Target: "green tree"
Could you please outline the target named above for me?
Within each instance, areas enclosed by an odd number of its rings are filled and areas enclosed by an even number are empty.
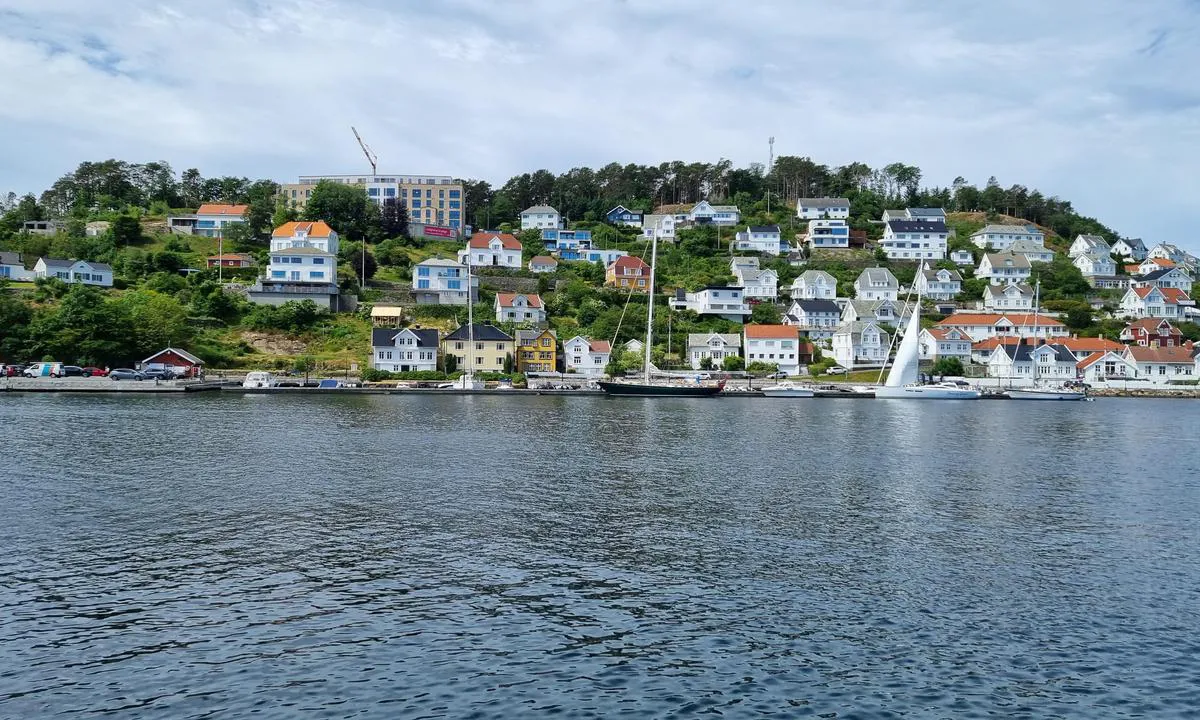
[[[458,363],[457,356],[447,353],[442,353],[442,359],[443,371],[448,375],[455,372],[457,369]]]
[[[774,373],[778,371],[778,364],[759,361],[750,362],[746,367],[746,371],[752,375],[761,375]]]
[[[706,356],[701,359],[699,365],[699,369],[704,370],[713,370],[715,365],[711,356]]]
[[[134,341],[139,355],[147,355],[169,346],[187,345],[192,335],[185,306],[173,297],[150,289],[141,289],[126,292],[114,301],[130,320],[134,329]]]
[[[292,371],[298,374],[303,373],[306,385],[309,379],[309,375],[316,367],[316,362],[315,358],[309,355],[302,355],[294,359],[292,366]]]
[[[234,223],[224,226],[222,248],[228,252],[249,252],[258,248],[264,247],[264,243],[258,241],[249,223]]]
[[[311,221],[324,220],[336,231],[350,240],[360,240],[367,237],[372,230],[379,227],[377,206],[371,202],[363,188],[330,181],[321,181],[314,187],[305,207],[304,218]]]
[[[50,355],[60,361],[91,365],[117,365],[134,360],[137,353],[133,323],[122,305],[108,300],[98,287],[77,284],[72,285],[57,309],[37,317],[31,327],[31,340],[40,355]]]
[[[110,230],[114,244],[118,247],[127,247],[133,245],[140,245],[144,240],[140,222],[137,217],[126,214],[118,215],[111,223]]]
[[[247,209],[244,217],[253,237],[265,238],[269,236],[276,208],[279,189],[278,184],[270,180],[260,180],[250,184],[246,191]]]
[[[722,369],[730,372],[743,370],[745,366],[744,360],[742,357],[735,355],[730,355],[725,357],[722,363]]]
[[[8,283],[0,279],[0,360],[11,362],[28,357],[29,351],[29,331],[28,326],[33,316],[32,309],[16,295],[11,293],[4,287]]]
[[[410,219],[407,205],[394,198],[387,198],[383,201],[380,211],[380,219],[381,237],[385,238],[410,237],[409,225]]]
[[[276,228],[298,219],[298,214],[294,208],[282,197],[276,198],[274,211],[271,220],[272,228]]]
[[[782,316],[778,306],[773,303],[767,302],[762,302],[753,306],[750,318],[750,323],[776,325],[781,323]]]
[[[962,376],[964,373],[964,368],[959,358],[953,357],[943,357],[936,361],[931,368],[931,374],[938,376]]]

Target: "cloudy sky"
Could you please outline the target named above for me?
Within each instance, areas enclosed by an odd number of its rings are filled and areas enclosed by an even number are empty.
[[[1124,234],[1200,249],[1191,213],[1200,194],[1200,0],[997,0],[969,3],[911,0],[399,0],[0,0],[0,191],[39,191],[83,159],[167,160],[174,168],[290,181],[298,174],[356,172],[366,168],[349,128],[355,124],[388,172],[456,175],[502,182],[512,174],[544,167],[556,172],[587,163],[733,160],[738,165],[766,161],[768,136],[776,136],[776,154],[808,155],[831,166],[859,160],[875,166],[899,160],[922,167],[926,184],[948,185],[958,174],[981,186],[989,175],[1065,197]]]

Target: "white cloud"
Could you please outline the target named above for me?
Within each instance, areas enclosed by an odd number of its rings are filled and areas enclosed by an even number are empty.
[[[1137,3],[1023,0],[948,6],[928,0],[848,0],[833,6],[813,0],[572,0],[393,2],[382,0],[211,0],[207,2],[115,0],[0,0],[0,189],[39,190],[82,160],[116,157],[140,161],[164,158],[175,167],[286,180],[303,173],[351,171],[364,165],[348,128],[356,124],[388,170],[503,179],[542,166],[558,172],[583,164],[731,159],[738,165],[765,161],[767,136],[776,136],[776,153],[808,155],[828,164],[908,162],[923,167],[926,183],[946,185],[959,174],[981,185],[990,175],[1074,200],[1076,207],[1123,232],[1200,248],[1188,235],[1192,201],[1200,187],[1189,168],[1197,166],[1200,93],[1189,80],[1199,63],[1197,7],[1186,0],[1146,0]]]

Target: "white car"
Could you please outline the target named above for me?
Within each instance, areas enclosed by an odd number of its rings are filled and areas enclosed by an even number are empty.
[[[848,373],[847,369],[841,366],[834,366],[829,368],[826,372],[827,375],[839,375]]]

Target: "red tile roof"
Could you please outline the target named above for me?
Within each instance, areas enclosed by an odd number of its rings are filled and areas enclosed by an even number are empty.
[[[763,339],[791,339],[798,340],[799,336],[799,332],[797,326],[779,325],[749,324],[744,326],[744,333],[747,338]]]
[[[544,255],[534,256],[530,261],[530,265],[557,265],[558,263],[556,259],[550,256]]]
[[[297,234],[298,231],[305,231],[309,237],[330,237],[333,232],[332,228],[328,224],[323,221],[316,221],[314,222],[288,222],[276,228],[272,233],[273,237],[291,237]]]
[[[195,213],[199,215],[212,215],[241,216],[245,214],[249,207],[248,205],[219,204],[214,203],[210,204],[202,204]]]
[[[959,328],[946,328],[935,327],[927,329],[931,336],[940,341],[972,342],[970,336],[964,331]],[[962,337],[957,340],[948,336],[951,331],[957,331]]]
[[[592,352],[611,352],[611,345],[609,341],[594,340],[590,340],[589,345]]]
[[[1159,290],[1167,303],[1172,304],[1176,304],[1181,301],[1191,300],[1188,294],[1179,288],[1157,288],[1153,287],[1138,287],[1132,289],[1139,298],[1144,299],[1155,289]]]
[[[619,275],[625,275],[624,270],[633,270],[640,271],[640,273],[630,273],[635,275],[640,274],[648,274],[650,266],[638,257],[632,256],[620,256],[609,266]]]
[[[523,247],[519,240],[513,235],[509,233],[497,233],[477,232],[472,235],[468,242],[468,246],[473,249],[487,249],[494,238],[499,238],[504,249],[521,251]]]
[[[1164,364],[1193,364],[1194,361],[1190,354],[1190,348],[1177,346],[1168,347],[1152,346],[1141,346],[1133,345],[1126,348],[1127,355],[1138,362],[1144,362]]]
[[[516,297],[523,295],[526,299],[530,307],[537,308],[543,307],[542,300],[539,295],[535,294],[507,293],[497,293],[496,297],[501,307],[511,307]]]
[[[984,326],[991,326],[1006,318],[1018,327],[1035,326],[1035,315],[1031,313],[1022,314],[1014,313],[997,314],[993,313],[957,313],[944,319],[938,323],[938,327],[947,327],[956,326],[961,327]],[[1036,316],[1036,327],[1060,327],[1064,324],[1055,319],[1043,316]]]

